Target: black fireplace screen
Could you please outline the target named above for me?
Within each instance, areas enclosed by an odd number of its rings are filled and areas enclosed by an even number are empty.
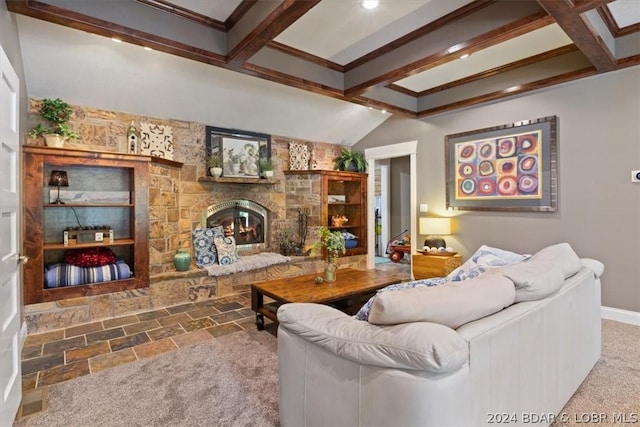
[[[246,200],[232,200],[212,206],[207,209],[207,227],[223,226],[225,236],[234,236],[237,246],[249,245],[264,244],[266,240],[267,230],[267,210],[259,204]]]

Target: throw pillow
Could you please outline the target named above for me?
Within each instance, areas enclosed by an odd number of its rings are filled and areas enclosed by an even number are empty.
[[[525,255],[483,245],[460,267],[453,271],[444,278],[433,278],[401,283],[388,286],[379,290],[378,294],[388,291],[394,291],[408,288],[437,286],[449,282],[456,282],[472,278],[477,277],[491,268],[499,267],[526,260],[531,255]],[[356,315],[356,319],[367,321],[375,296],[368,300],[360,309]]]
[[[218,261],[220,265],[228,265],[233,263],[237,260],[236,243],[234,237],[230,236],[231,237],[215,237],[214,242],[218,255]]]
[[[581,269],[582,265],[579,257],[568,243],[561,243],[549,246],[542,249],[532,256],[530,260],[546,261],[558,264],[562,270],[565,278],[566,279],[574,275]]]
[[[64,256],[64,262],[75,266],[84,267],[96,267],[116,263],[116,257],[112,250],[106,247],[97,247],[95,248],[71,249],[65,251]]]
[[[515,302],[539,300],[546,297],[558,291],[562,286],[565,279],[562,271],[559,265],[553,262],[533,260],[514,264],[497,269],[494,273],[503,275],[513,281],[516,291],[516,295]]]
[[[484,245],[482,245],[465,263],[451,272],[447,277],[454,281],[464,280],[470,278],[477,277],[481,274],[492,268],[508,265],[528,259],[531,255],[526,255]]]
[[[479,277],[459,282],[452,282],[438,286],[413,288],[390,292],[379,293],[375,296],[369,317],[369,323],[384,325],[415,322],[429,322],[438,323],[454,329],[464,324],[495,313],[512,304],[515,299],[515,290],[513,282],[505,277],[497,275],[483,275]]]
[[[217,226],[212,228],[196,229],[192,230],[192,236],[196,261],[196,265],[201,268],[216,264],[218,260],[216,248],[214,244],[214,237],[224,237],[223,226]]]

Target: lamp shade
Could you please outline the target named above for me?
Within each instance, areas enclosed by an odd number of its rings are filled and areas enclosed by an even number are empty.
[[[419,234],[424,235],[447,235],[451,234],[451,223],[450,218],[419,218]]]
[[[68,187],[69,185],[68,176],[66,171],[53,170],[51,173],[49,182],[49,186],[51,186]]]

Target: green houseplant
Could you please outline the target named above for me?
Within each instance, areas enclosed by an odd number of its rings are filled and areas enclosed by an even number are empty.
[[[340,156],[335,158],[334,169],[344,171],[349,171],[366,172],[367,167],[367,163],[363,153],[355,150],[351,150],[347,148],[342,148]]]
[[[218,177],[222,176],[222,171],[223,161],[222,156],[218,153],[212,153],[208,155],[206,163],[209,169],[211,176]]]
[[[325,226],[321,226],[319,232],[319,240],[312,246],[311,255],[316,255],[323,249],[326,253],[326,261],[324,273],[324,281],[329,282],[334,282],[336,279],[336,272],[338,265],[338,258],[341,253],[344,254],[346,251],[344,238],[340,231],[331,231]]]
[[[73,111],[69,104],[63,101],[59,98],[54,99],[43,99],[39,111],[41,116],[49,122],[47,126],[38,123],[31,131],[31,137],[37,137],[44,136],[46,144],[61,147],[67,139],[75,139],[79,138],[79,134],[74,131],[68,123],[71,118]]]
[[[268,158],[264,158],[259,160],[259,167],[262,174],[264,178],[272,178],[273,176],[273,169],[272,160]]]

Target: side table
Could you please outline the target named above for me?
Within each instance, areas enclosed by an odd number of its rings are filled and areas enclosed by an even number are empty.
[[[412,273],[415,280],[437,277],[443,277],[447,275],[462,264],[462,259],[461,255],[457,254],[453,256],[424,255],[420,254],[414,254],[412,257]]]

